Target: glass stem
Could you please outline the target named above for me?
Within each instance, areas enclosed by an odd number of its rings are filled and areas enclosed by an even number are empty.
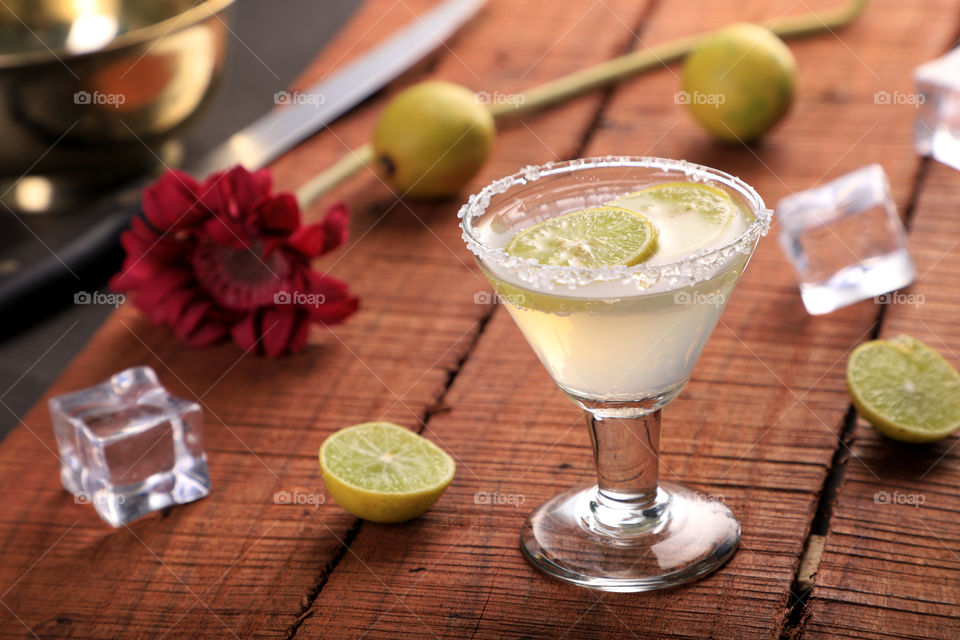
[[[659,408],[639,415],[615,416],[585,411],[597,468],[598,490],[596,499],[590,507],[597,522],[602,527],[618,530],[646,525],[659,518],[663,505],[658,502],[658,471],[661,413]]]

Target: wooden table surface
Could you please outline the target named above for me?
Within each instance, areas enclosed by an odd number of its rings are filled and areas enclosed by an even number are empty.
[[[916,110],[911,104],[879,104],[877,91],[910,93],[912,68],[947,51],[960,30],[960,0],[874,0],[857,23],[842,31],[789,43],[799,62],[799,95],[787,120],[760,144],[750,149],[714,144],[674,99],[680,67],[668,67],[501,128],[494,156],[469,189],[528,164],[582,156],[624,154],[685,158],[735,173],[757,188],[769,203],[872,162],[883,163],[906,223],[920,279],[907,291],[918,304],[861,303],[821,318],[805,315],[792,273],[773,236],[763,239],[684,392],[665,412],[661,473],[726,501],[743,524],[742,547],[722,570],[687,587],[645,594],[603,594],[551,581],[530,567],[517,548],[525,512],[563,488],[589,480],[594,467],[578,410],[557,390],[503,309],[474,300],[490,290],[459,239],[456,201],[429,204],[398,200],[369,172],[339,190],[354,210],[351,242],[321,264],[362,296],[362,310],[342,326],[312,330],[305,354],[274,360],[245,356],[233,345],[190,351],[127,305],[118,309],[49,391],[50,395],[87,387],[130,365],[152,365],[171,391],[202,402],[213,491],[206,499],[112,530],[60,488],[55,445],[44,398],[0,446],[0,636],[54,638],[666,638],[960,637],[960,454],[956,436],[929,446],[902,446],[881,437],[853,413],[843,380],[846,355],[863,340],[909,332],[960,364],[960,173],[915,155],[910,138]],[[371,100],[273,164],[279,186],[292,189],[367,137],[382,105],[401,88],[429,76],[508,94],[633,49],[742,20],[757,20],[832,6],[836,0],[744,0],[693,4],[678,0],[493,0],[470,24],[436,53]],[[439,502],[421,518],[398,526],[358,521],[328,500],[320,506],[274,504],[277,491],[324,494],[315,459],[320,442],[339,427],[374,419],[390,419],[429,436],[458,460],[457,478]],[[433,4],[432,0],[369,0],[297,84],[302,87],[362,52]],[[522,506],[477,504],[477,492],[516,494]],[[920,506],[878,500],[882,492],[923,498]]]

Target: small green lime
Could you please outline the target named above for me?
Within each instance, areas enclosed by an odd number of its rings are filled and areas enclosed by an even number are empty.
[[[494,120],[488,109],[478,101],[474,93],[462,86],[443,81],[427,81],[408,88],[395,97],[385,108],[376,124],[372,140],[375,167],[382,178],[401,195],[428,198],[435,198],[453,195],[459,192],[481,168],[492,150],[495,138]]]
[[[796,81],[796,62],[790,50],[782,40],[768,29],[759,25],[742,23],[723,28],[708,36],[685,60],[683,74],[684,99],[695,118],[712,134],[721,140],[732,142],[747,142],[757,139],[777,123],[786,113],[793,99]]]
[[[858,346],[848,359],[846,375],[848,388],[853,402],[859,413],[879,431],[892,439],[915,443],[930,442],[942,439],[960,428],[960,373],[935,351],[920,341],[909,336],[902,335],[890,340],[874,340]]]

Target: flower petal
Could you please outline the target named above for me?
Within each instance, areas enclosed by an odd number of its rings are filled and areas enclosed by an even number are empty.
[[[193,297],[197,293],[195,288],[188,286],[192,276],[188,271],[178,270],[157,273],[150,281],[150,286],[140,286],[136,298],[136,305],[146,313],[154,323],[172,322],[180,316],[184,306],[178,299],[171,302],[177,307],[175,315],[170,312],[174,310],[167,308],[172,293],[182,288],[186,290],[189,297]]]
[[[206,221],[203,227],[203,232],[218,244],[223,246],[235,248],[242,248],[250,245],[246,235],[248,235],[244,227],[240,224],[220,215],[217,215]]]
[[[172,324],[176,335],[180,340],[185,341],[195,329],[196,330],[212,307],[212,303],[206,300],[202,300],[193,303],[187,306],[183,314]]]
[[[157,323],[172,326],[183,313],[186,307],[197,295],[197,291],[187,288],[182,288],[169,292],[159,304],[156,311],[151,319]],[[140,300],[138,296],[138,307]]]
[[[246,352],[254,350],[257,345],[256,320],[257,311],[251,311],[242,319],[233,325],[230,332],[235,343]]]
[[[319,299],[323,301],[317,304],[304,306],[312,321],[324,324],[336,324],[341,322],[358,310],[359,304],[359,298],[350,295],[346,284],[336,278],[311,270],[306,270],[305,276],[309,285],[310,293],[314,294],[314,299]]]
[[[207,319],[206,319],[187,337],[183,340],[186,345],[192,348],[202,348],[216,343],[222,340],[229,333],[229,326]]]
[[[130,266],[125,265],[119,273],[113,275],[110,279],[108,284],[110,289],[116,292],[129,292],[138,289],[144,282],[148,281],[148,275],[154,271],[147,271],[151,265],[147,262],[126,259],[125,263],[129,262]]]
[[[267,169],[262,169],[252,172],[248,171],[240,164],[230,170],[228,177],[231,181],[231,187],[240,202],[252,205],[263,198],[270,196],[272,189],[272,173]]]
[[[319,222],[308,225],[303,225],[291,233],[287,240],[287,244],[292,248],[298,252],[309,258],[316,257],[322,253],[325,241],[323,223]]]
[[[137,290],[142,286],[151,282],[159,274],[169,269],[178,270],[177,263],[166,263],[142,256],[129,255],[125,258],[123,266],[120,272],[111,277],[109,285],[112,290],[119,292],[127,292]]]
[[[260,229],[266,231],[289,233],[297,229],[300,224],[300,215],[299,206],[295,197],[288,193],[282,193],[262,200],[257,204],[258,220]]]
[[[305,314],[298,314],[298,319],[289,341],[289,349],[291,353],[300,353],[305,347],[308,336],[310,320],[309,316]]]
[[[269,170],[264,169],[251,173],[241,165],[236,165],[226,171],[212,174],[200,186],[199,191],[202,202],[218,215],[236,221],[245,220],[254,215],[256,203],[270,195],[272,180]]]
[[[141,248],[139,252],[144,253],[150,246],[161,238],[161,233],[156,231],[140,216],[135,216],[131,219],[130,228],[122,234],[122,240],[125,236],[131,243],[131,247],[123,246],[129,251],[133,249]]]
[[[346,242],[349,236],[349,227],[350,211],[348,206],[344,202],[339,202],[329,208],[321,221],[324,229],[324,241],[323,253],[327,252]]]
[[[168,169],[156,181],[142,191],[142,204],[144,215],[151,225],[159,231],[188,228],[195,225],[210,213],[198,205],[199,201],[198,195],[199,183],[190,175],[176,169]]]
[[[288,305],[283,307],[268,308],[264,310],[261,325],[261,332],[263,336],[263,349],[265,354],[270,357],[276,357],[287,352],[289,343],[291,338],[296,320],[295,307]]]
[[[359,300],[357,297],[350,296],[336,301],[327,301],[322,305],[315,307],[307,307],[309,315],[312,321],[322,324],[329,325],[337,324],[342,322],[358,310],[359,304]]]
[[[310,292],[323,295],[327,301],[336,301],[344,298],[348,296],[348,288],[347,284],[336,278],[312,269],[305,268],[301,270],[301,274]]]
[[[287,243],[292,248],[309,258],[321,255],[335,248],[345,242],[349,234],[349,209],[344,203],[338,203],[330,208],[319,222],[299,227],[289,236]]]

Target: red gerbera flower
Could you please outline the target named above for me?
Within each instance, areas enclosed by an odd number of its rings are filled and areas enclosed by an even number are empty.
[[[201,182],[178,170],[169,170],[143,191],[143,217],[136,217],[120,238],[126,254],[122,270],[110,280],[116,291],[134,292],[133,302],[155,323],[169,325],[180,340],[193,347],[206,346],[230,336],[241,348],[275,356],[304,349],[309,323],[338,324],[357,310],[358,299],[350,296],[345,283],[310,268],[309,260],[335,248],[347,239],[349,212],[344,203],[331,207],[319,223],[301,225],[299,206],[293,194],[272,192],[271,175],[266,169],[251,173],[238,165],[225,172],[216,173]]]

